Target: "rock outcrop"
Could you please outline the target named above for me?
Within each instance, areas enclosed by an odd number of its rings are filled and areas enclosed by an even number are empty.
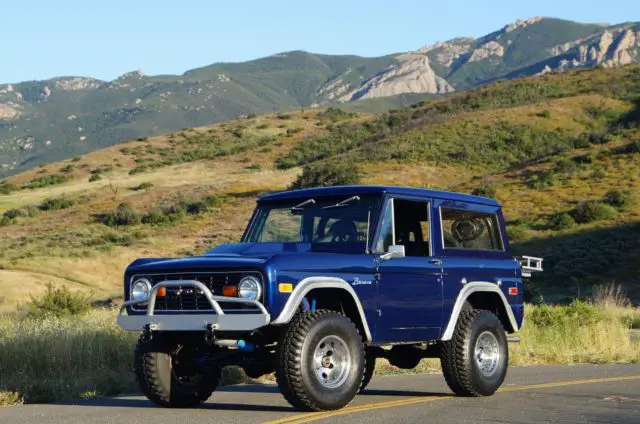
[[[344,101],[390,96],[406,93],[423,93],[440,94],[453,92],[454,88],[443,78],[435,74],[429,63],[429,59],[426,54],[418,53],[409,53],[396,57],[401,62],[384,70],[358,87],[345,95],[340,99]]]
[[[8,102],[6,103],[0,103],[0,120],[12,120],[18,118],[22,114],[20,110],[20,106],[12,102]]]
[[[68,78],[60,78],[55,81],[55,88],[59,90],[66,91],[72,91],[98,88],[102,85],[101,81],[92,78],[78,77],[72,77]]]
[[[491,41],[474,50],[467,62],[469,63],[478,61],[486,59],[495,56],[500,57],[504,56],[504,48],[501,44],[496,41]]]
[[[524,28],[528,26],[539,22],[543,20],[545,18],[543,17],[537,16],[539,17],[533,17],[525,20],[521,20],[519,19],[514,23],[508,25],[503,28],[503,33],[508,33],[516,30],[520,28]]]
[[[567,69],[589,67],[600,65],[607,67],[623,66],[636,62],[638,58],[640,46],[640,30],[635,31],[631,28],[613,30],[606,30],[602,33],[553,47],[549,51],[552,55],[562,57],[554,71],[561,71]]]
[[[418,52],[423,53],[435,52],[435,61],[439,64],[446,67],[451,67],[457,60],[471,49],[474,40],[470,38],[460,38],[445,42],[438,42],[432,45],[426,46],[420,49]]]

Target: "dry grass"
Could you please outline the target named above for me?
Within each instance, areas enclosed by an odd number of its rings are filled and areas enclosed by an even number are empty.
[[[83,317],[38,321],[5,316],[0,319],[0,404],[28,403],[131,393],[138,390],[131,371],[132,357],[136,334],[123,332],[115,324],[115,310],[100,310]],[[540,325],[536,321],[545,308],[556,311],[555,317],[561,317],[574,312],[567,307],[542,305],[538,306],[528,305],[526,309],[526,325],[520,334],[523,342],[510,346],[510,365],[598,363],[640,363],[640,340],[630,338],[630,324],[633,316],[640,317],[640,309],[624,308],[613,306],[580,306],[579,310],[587,319],[558,319],[550,324]],[[438,372],[440,367],[438,359],[424,359],[414,370],[405,370],[392,366],[384,358],[377,361],[376,374],[383,375]],[[249,381],[238,368],[227,368],[224,373],[224,384],[235,384]],[[273,382],[273,376],[264,376],[259,382]]]

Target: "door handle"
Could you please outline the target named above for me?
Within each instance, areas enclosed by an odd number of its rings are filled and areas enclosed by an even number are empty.
[[[440,259],[431,259],[430,258],[429,263],[437,265],[442,265],[443,261]]]

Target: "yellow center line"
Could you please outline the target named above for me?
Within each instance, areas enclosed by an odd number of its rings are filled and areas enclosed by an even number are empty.
[[[264,424],[299,424],[311,422],[327,418],[355,413],[415,404],[425,403],[452,398],[453,394],[444,396],[424,397],[414,397],[405,399],[367,404],[350,407],[335,411],[299,414],[289,417],[265,422]],[[640,380],[640,375],[634,376],[614,377],[564,381],[503,388],[498,392],[513,392],[530,390],[578,385],[636,380]]]

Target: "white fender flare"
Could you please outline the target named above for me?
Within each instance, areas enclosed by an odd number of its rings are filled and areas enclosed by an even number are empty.
[[[494,283],[480,281],[476,282],[470,282],[465,285],[459,293],[455,303],[447,326],[440,340],[446,341],[451,340],[456,325],[464,304],[470,295],[476,292],[486,292],[497,293],[501,299],[505,308],[510,324],[514,331],[517,332],[519,328],[511,307],[501,289]]]
[[[360,317],[365,333],[366,341],[371,341],[372,337],[363,308],[355,291],[351,285],[342,279],[334,277],[308,277],[299,282],[291,294],[279,316],[270,323],[274,325],[280,325],[288,323],[292,319],[306,295],[312,290],[316,289],[331,288],[336,288],[346,291],[353,299],[359,313]]]

